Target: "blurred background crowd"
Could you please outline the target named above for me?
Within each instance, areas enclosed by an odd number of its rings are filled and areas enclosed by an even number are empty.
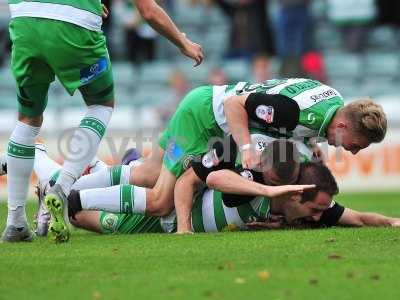
[[[181,30],[194,41],[202,44],[206,57],[202,66],[193,69],[191,61],[180,55],[176,49],[144,22],[129,0],[103,0],[111,13],[103,28],[108,40],[109,50],[112,57],[118,108],[110,129],[133,130],[139,127],[158,127],[164,124],[188,90],[201,84],[224,84],[239,81],[249,81],[258,82],[277,77],[311,77],[332,85],[347,98],[366,96],[385,98],[398,94],[397,82],[400,76],[399,48],[400,2],[391,0],[165,0],[159,1]],[[6,0],[0,0],[0,66],[0,112],[0,131],[9,131],[13,124],[7,116],[14,118],[16,105],[14,84],[9,69],[8,9]],[[67,126],[74,117],[74,111],[83,105],[79,93],[71,99],[59,84],[54,83],[49,95],[49,112],[53,116],[43,124],[45,130],[52,130],[55,122]]]

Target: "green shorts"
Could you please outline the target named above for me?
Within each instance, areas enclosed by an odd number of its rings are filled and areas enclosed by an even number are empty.
[[[190,162],[197,156],[206,152],[215,141],[224,137],[224,134],[216,122],[214,115],[212,102],[213,92],[212,86],[203,86],[190,91],[181,102],[168,124],[159,141],[159,145],[165,152],[163,162],[164,166],[173,174],[178,178],[186,169],[190,167]]]
[[[19,112],[29,117],[41,116],[47,105],[47,96],[50,83],[54,81],[56,76],[71,96],[78,88],[87,104],[100,104],[114,99],[113,80],[111,64],[106,46],[105,36],[100,32],[94,32],[66,22],[41,18],[19,17],[11,20],[9,27],[12,44],[12,51],[11,68],[16,81],[19,106]]]
[[[100,212],[100,225],[102,233],[107,234],[126,234],[149,233],[162,233],[164,232],[160,224],[160,217],[150,217],[136,214],[132,215],[128,214],[116,214],[105,212]]]

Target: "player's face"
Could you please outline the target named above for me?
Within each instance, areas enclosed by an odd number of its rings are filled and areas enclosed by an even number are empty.
[[[318,221],[325,210],[329,209],[332,201],[332,197],[325,192],[320,191],[316,196],[313,201],[309,201],[302,203],[299,201],[293,201],[290,205],[285,214],[286,221],[290,224],[297,219],[304,218],[307,220]]]
[[[335,129],[328,133],[327,137],[329,145],[337,146],[342,146],[345,150],[350,152],[353,154],[357,154],[361,150],[369,146],[370,144],[366,138],[354,133],[350,127],[345,124],[339,124]]]

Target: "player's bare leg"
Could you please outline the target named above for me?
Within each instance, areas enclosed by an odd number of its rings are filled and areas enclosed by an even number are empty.
[[[80,211],[80,212],[76,214],[74,219],[72,218],[70,219],[71,223],[72,224],[76,227],[99,233],[101,233],[101,227],[99,222],[100,216],[100,212],[98,211]]]
[[[157,147],[151,152],[149,157],[144,160],[141,164],[134,166],[131,169],[130,184],[144,187],[148,188],[152,188],[156,183],[161,171],[162,164],[164,152],[163,148]]]
[[[176,177],[168,170],[163,166],[159,177],[153,189],[148,189],[134,185],[121,185],[104,188],[85,190],[78,192],[72,191],[68,199],[70,216],[73,217],[81,210],[100,210],[115,213],[124,213],[131,214],[136,213],[144,215],[159,216],[167,216],[173,209],[174,204],[173,200]]]

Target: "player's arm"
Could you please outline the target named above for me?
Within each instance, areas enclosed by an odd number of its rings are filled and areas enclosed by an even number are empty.
[[[288,194],[296,194],[301,193],[305,190],[315,188],[315,185],[293,185],[271,186],[266,185],[255,182],[248,179],[230,170],[223,169],[218,171],[211,172],[207,177],[206,182],[208,187],[219,190],[224,193],[231,194],[253,196],[258,196],[273,197],[282,196]]]
[[[224,110],[228,125],[231,133],[234,140],[238,146],[241,153],[241,161],[244,168],[252,168],[251,157],[251,139],[249,129],[248,120],[248,116],[245,108],[245,104],[247,99],[249,95],[241,95],[239,96],[232,96],[228,98],[224,101]]]
[[[200,178],[195,174],[192,168],[189,168],[177,181],[175,185],[174,194],[174,200],[177,219],[177,234],[192,233],[191,214],[193,203],[193,196],[195,191],[201,186],[202,182]]]
[[[233,170],[233,167],[229,168],[223,168],[229,164],[221,164],[216,166],[208,167],[202,163],[205,156],[204,155],[200,161],[194,161],[192,164],[193,173],[210,188],[220,191],[223,193],[227,194],[227,199],[233,199],[233,204],[229,204],[226,206],[235,206],[251,201],[254,197],[259,196],[274,197],[286,194],[295,193],[302,193],[304,189],[314,188],[314,185],[296,185],[274,186],[262,185],[263,179],[260,173],[247,169],[237,169]],[[235,202],[241,202],[235,205]],[[235,200],[240,198],[240,201]],[[235,197],[237,196],[244,196],[242,197]]]
[[[178,47],[183,54],[195,60],[195,67],[201,64],[203,60],[204,56],[202,49],[200,45],[193,42],[187,38],[185,34],[180,31],[165,11],[153,0],[133,0],[134,5],[135,4],[141,15],[155,30],[165,37]]]
[[[343,213],[338,222],[339,225],[345,226],[364,227],[362,226],[381,227],[400,227],[400,218],[394,218],[375,213],[363,212],[356,211],[348,208],[345,208]]]
[[[380,214],[375,213],[361,212],[347,208],[343,206],[336,202],[334,202],[332,206],[327,210],[323,212],[320,219],[317,224],[328,227],[335,226],[347,226],[358,227],[369,226],[373,227],[386,226],[391,226],[396,227],[400,226],[400,219],[388,217]]]
[[[300,111],[298,104],[291,98],[281,95],[271,95],[263,93],[250,93],[252,94],[231,96],[224,101],[224,111],[230,131],[241,152],[242,164],[244,168],[249,168],[253,167],[252,159],[251,142],[249,127],[249,120],[258,123],[262,126],[267,127],[272,127],[277,129],[284,128],[288,131],[292,131],[298,124]]]
[[[107,7],[103,4],[102,5],[102,18],[106,19],[106,17],[107,19],[109,15],[109,11]]]

